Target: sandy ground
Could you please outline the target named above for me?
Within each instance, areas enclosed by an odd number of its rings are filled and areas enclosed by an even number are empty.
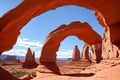
[[[60,71],[62,74],[63,75],[59,75],[47,73],[39,73],[36,68],[34,69],[23,69],[21,68],[21,64],[17,65],[1,66],[5,69],[10,72],[13,72],[14,70],[21,71],[32,72],[36,72],[37,76],[32,79],[33,80],[120,80],[120,59],[114,59],[110,60],[102,60],[101,63],[97,64],[90,64],[89,62],[83,61],[74,62],[66,61],[59,61],[58,63]]]
[[[37,77],[31,80],[120,80],[120,59],[113,59],[111,60],[104,60],[100,62],[102,63],[98,64],[93,64],[88,66],[87,64],[85,67],[85,63],[80,63],[79,61],[76,65],[76,63],[74,63],[71,65],[67,65],[60,68],[62,72],[63,70],[64,72],[64,74],[60,75],[51,74],[37,73]],[[79,65],[82,65],[83,65],[82,67]],[[87,66],[89,67],[86,67]]]

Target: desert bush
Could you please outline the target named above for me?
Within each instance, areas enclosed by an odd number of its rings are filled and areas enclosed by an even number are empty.
[[[24,76],[25,75],[29,74],[30,75],[34,77],[36,76],[36,73],[34,72],[29,72],[17,71],[13,71],[11,74],[15,77],[19,78]]]

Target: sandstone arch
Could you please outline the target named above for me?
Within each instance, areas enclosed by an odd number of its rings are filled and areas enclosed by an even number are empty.
[[[53,71],[55,73],[60,74],[59,69],[56,64],[56,52],[58,51],[61,41],[63,41],[66,37],[71,36],[75,36],[79,39],[84,41],[90,45],[100,44],[101,45],[102,43],[102,38],[90,27],[88,23],[72,22],[71,24],[67,25],[62,25],[55,30],[49,33],[48,37],[47,37],[42,49],[41,53],[40,62],[42,64],[46,66],[47,69],[48,67],[48,69]],[[100,62],[101,58],[101,53],[96,51],[101,50],[101,47],[98,49],[98,47],[96,47],[95,46],[94,51],[96,54],[96,62]]]
[[[114,30],[119,29],[120,17],[119,12],[120,14],[119,0],[113,1],[115,0],[109,0],[109,2],[106,0],[99,0],[101,1],[93,0],[64,0],[64,3],[63,0],[54,0],[50,1],[46,0],[41,0],[37,1],[31,0],[24,0],[21,4],[14,9],[10,11],[0,18],[0,50],[0,54],[5,51],[8,50],[10,50],[16,42],[17,38],[20,33],[21,28],[26,24],[33,18],[37,16],[42,14],[47,11],[56,9],[57,8],[63,6],[72,5],[79,6],[90,9],[94,11],[97,18],[99,22],[104,28],[106,32],[111,33],[108,36],[114,44],[119,43],[120,41],[120,37],[119,39],[120,33],[116,32],[114,32]],[[114,37],[112,36],[116,34],[118,34]],[[117,44],[118,48],[120,45],[120,44]],[[113,27],[116,26],[118,27]]]
[[[102,43],[102,38],[90,27],[87,23],[73,22],[71,24],[67,25],[62,25],[55,30],[50,33],[46,39],[46,40],[43,46],[41,53],[40,61],[41,63],[46,62],[55,62],[56,60],[56,52],[58,51],[60,44],[60,42],[66,38],[66,37],[71,36],[75,36],[79,39],[84,41],[90,45],[99,44],[101,45]],[[101,53],[98,53],[96,50],[96,46],[94,52],[96,52],[97,59],[96,57],[97,62],[100,62],[101,57]],[[99,48],[100,50],[102,49],[100,48]]]

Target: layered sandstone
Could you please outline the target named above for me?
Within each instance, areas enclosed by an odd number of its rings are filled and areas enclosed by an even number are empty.
[[[25,68],[36,68],[38,65],[35,60],[35,53],[32,53],[31,49],[29,48],[28,47],[26,54],[25,62],[23,63],[22,67]]]
[[[80,53],[79,49],[77,45],[76,44],[73,50],[72,57],[72,61],[79,61],[80,59]]]
[[[112,44],[110,40],[106,34],[104,34],[102,42],[102,55],[103,59],[109,59],[116,58],[120,57],[120,48],[113,44]]]

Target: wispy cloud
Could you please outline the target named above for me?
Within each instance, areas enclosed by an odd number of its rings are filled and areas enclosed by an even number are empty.
[[[38,49],[42,48],[43,44],[38,41],[34,41],[36,40],[32,41],[30,40],[25,38],[21,39],[23,38],[18,38],[16,45],[17,46],[25,48],[32,47],[33,49],[37,49],[40,48]]]
[[[25,56],[26,52],[28,47],[30,47],[32,51],[35,51],[37,57],[39,57],[41,48],[42,48],[43,44],[38,41],[34,40],[30,40],[26,38],[18,38],[18,39],[15,46],[14,47],[14,48],[9,51],[4,52],[4,54],[16,55],[20,55]]]
[[[62,49],[58,51],[57,54],[57,58],[71,58],[72,56],[72,54],[73,50],[68,50]]]

